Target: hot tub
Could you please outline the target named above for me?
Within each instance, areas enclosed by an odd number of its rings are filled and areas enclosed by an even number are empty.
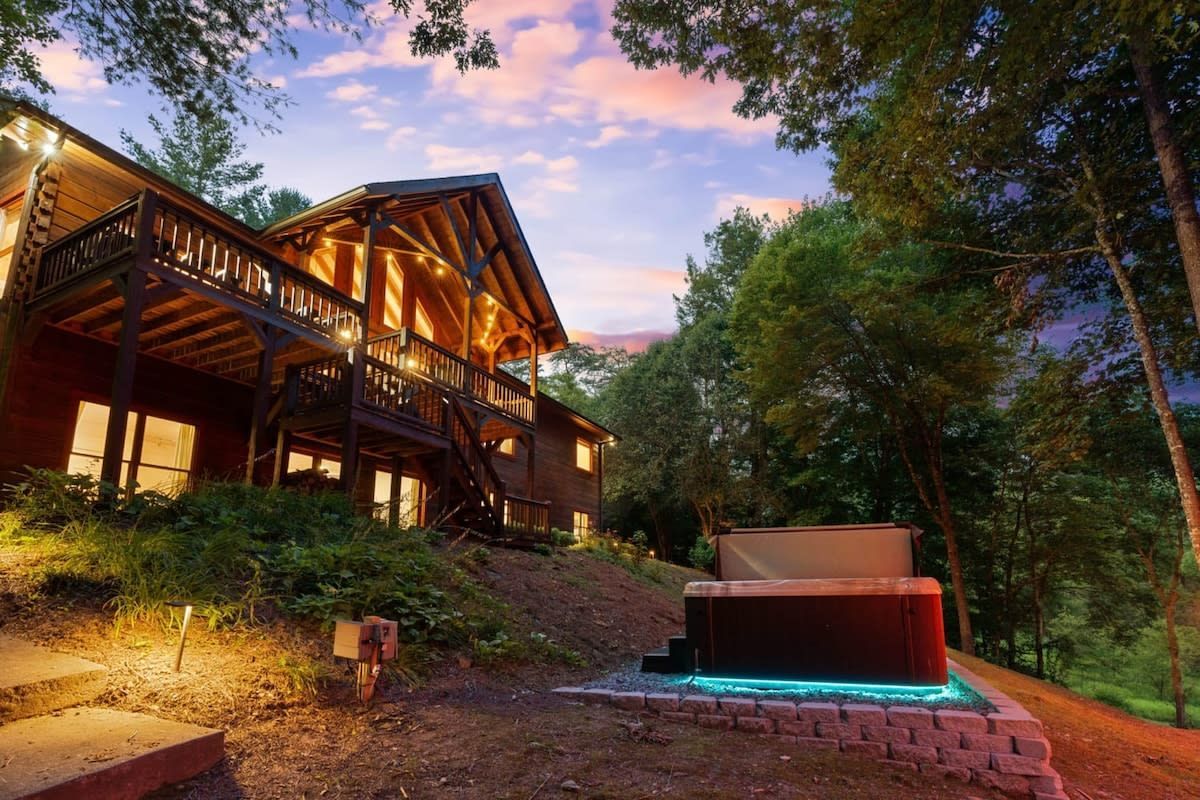
[[[689,583],[684,591],[688,655],[705,676],[778,680],[930,686],[945,685],[948,679],[939,583],[935,579],[915,577],[857,577],[853,578],[807,578],[772,580],[727,580]]]

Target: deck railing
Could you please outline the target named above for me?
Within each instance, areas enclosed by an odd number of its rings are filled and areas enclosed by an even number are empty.
[[[504,529],[508,535],[534,539],[548,539],[550,535],[549,513],[551,504],[547,501],[538,501],[513,495],[507,495],[504,510]]]
[[[138,253],[143,242],[139,241],[140,232],[148,230],[152,240],[146,247],[154,266],[173,270],[217,291],[275,312],[290,320],[339,342],[358,341],[363,305],[284,261],[251,240],[210,225],[151,192],[145,192],[43,248],[34,287],[34,298]]]
[[[85,273],[101,269],[122,259],[132,257],[135,251],[139,216],[139,198],[134,197],[62,238],[43,247],[34,284],[34,295],[54,289]]]
[[[368,356],[363,358],[364,369],[363,398],[364,402],[393,413],[418,420],[439,431],[444,430],[446,422],[446,402],[442,395],[425,382],[414,380],[405,373],[395,369],[383,362]]]
[[[410,329],[406,329],[368,339],[367,354],[399,370],[408,370],[452,390],[463,397],[500,413],[524,425],[533,426],[535,422],[535,401],[531,394],[418,335]]]

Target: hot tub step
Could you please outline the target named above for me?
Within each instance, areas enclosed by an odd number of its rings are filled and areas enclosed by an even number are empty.
[[[686,635],[678,635],[669,637],[668,642],[668,649],[671,660],[677,668],[675,671],[682,672],[690,672],[691,668],[688,647],[688,641]]]
[[[641,668],[641,672],[666,674],[673,673],[677,671],[671,658],[667,647],[663,647],[643,655]]]

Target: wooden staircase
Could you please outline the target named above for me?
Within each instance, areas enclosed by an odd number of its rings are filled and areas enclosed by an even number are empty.
[[[289,367],[281,397],[272,404],[268,420],[287,426],[289,430],[319,439],[336,448],[348,414],[357,414],[366,421],[359,435],[360,444],[369,443],[375,448],[421,459],[430,475],[436,475],[445,495],[439,499],[442,522],[466,528],[488,538],[506,543],[531,544],[549,539],[549,504],[510,495],[494,468],[491,455],[480,437],[480,418],[486,416],[440,382],[424,379],[420,373],[359,353],[352,358],[342,355]]]

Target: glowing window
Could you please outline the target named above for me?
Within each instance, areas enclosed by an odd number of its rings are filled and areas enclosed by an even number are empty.
[[[576,444],[576,466],[581,469],[591,473],[593,469],[593,445],[589,442],[582,439],[577,439]]]
[[[401,477],[399,497],[391,497],[391,473],[379,470],[375,472],[373,499],[375,506],[374,515],[377,519],[388,520],[391,503],[397,504],[399,511],[399,527],[411,527],[419,524],[420,514],[421,482],[415,478],[405,476]]]
[[[502,440],[501,440],[497,449],[499,453],[509,456],[513,456],[515,452],[515,438],[507,438]]]
[[[435,337],[435,329],[431,320],[420,301],[416,301],[415,306],[414,324],[413,327],[416,333],[421,336],[430,341],[434,341]]]
[[[179,422],[130,411],[127,420],[120,481],[123,486],[167,493],[176,493],[186,488],[190,474],[196,427]],[[67,472],[89,474],[98,477],[101,469],[109,412],[108,406],[84,401],[79,406],[67,468]]]
[[[21,210],[22,202],[16,202],[3,209],[0,209],[0,297],[3,294],[11,262],[13,257]]]
[[[584,512],[578,511],[573,512],[573,532],[577,538],[585,537],[592,531],[590,515]]]
[[[290,452],[288,460],[288,472],[302,471],[312,469],[314,465],[314,457],[308,454],[296,452]]]
[[[402,326],[402,313],[404,282],[404,275],[394,257],[390,253],[385,257],[386,277],[383,326],[392,330],[399,330]]]

